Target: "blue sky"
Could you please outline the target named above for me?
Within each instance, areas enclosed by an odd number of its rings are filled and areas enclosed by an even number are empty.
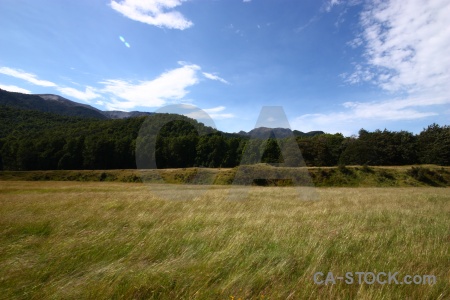
[[[368,129],[408,130],[417,133],[433,122],[443,125],[450,123],[450,1],[401,0],[379,1],[350,0],[132,0],[0,0],[0,88],[25,93],[52,93],[105,110],[128,110],[155,111],[169,104],[191,104],[205,110],[213,119],[218,129],[229,132],[253,129],[263,106],[282,106],[292,128],[303,131],[322,130],[331,133],[356,134],[360,128]]]

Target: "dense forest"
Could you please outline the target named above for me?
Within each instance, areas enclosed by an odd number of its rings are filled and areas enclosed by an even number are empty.
[[[123,119],[101,119],[66,116],[5,106],[0,106],[0,170],[110,169],[136,169],[136,145],[143,142],[143,136],[139,132],[144,122],[159,130],[154,145],[157,168],[214,167],[234,167],[242,163],[250,164],[261,162],[270,164],[285,162],[279,146],[283,144],[283,139],[270,138],[262,140],[243,135],[220,132],[181,115],[174,120],[171,114],[157,114],[147,117],[138,117]],[[440,126],[434,123],[418,134],[403,131],[395,132],[384,130],[371,132],[361,129],[358,136],[345,137],[341,134],[319,134],[312,136],[298,136],[294,137],[307,166],[364,165],[392,165],[427,164],[450,165],[450,126]],[[241,162],[243,153],[247,154],[245,160]]]

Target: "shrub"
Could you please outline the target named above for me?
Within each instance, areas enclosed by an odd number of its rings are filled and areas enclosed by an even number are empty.
[[[344,174],[347,175],[349,175],[353,173],[353,171],[345,166],[344,164],[340,164],[338,167],[339,171]]]

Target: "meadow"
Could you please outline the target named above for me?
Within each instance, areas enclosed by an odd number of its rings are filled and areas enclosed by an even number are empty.
[[[138,170],[134,169],[102,170],[56,170],[34,171],[0,171],[0,181],[83,181],[132,182],[186,184],[200,184],[229,185],[234,183],[238,170],[247,172],[240,172],[240,178],[243,184],[250,184],[257,173],[264,178],[296,178],[300,180],[294,182],[281,179],[277,180],[255,180],[252,185],[274,186],[302,185],[302,177],[308,177],[304,185],[308,186],[313,185],[317,187],[417,187],[426,186],[443,187],[450,186],[450,167],[433,165],[391,166],[351,166],[291,168],[274,167],[268,164],[259,164],[251,166],[242,166],[234,168],[199,168],[155,169]]]
[[[404,187],[316,188],[319,198],[314,201],[299,201],[294,187],[238,187],[250,191],[246,200],[234,201],[227,200],[228,186],[123,183],[119,182],[17,181],[0,181],[0,299],[273,299],[450,299],[450,265],[449,246],[450,192],[446,187]],[[313,277],[316,272],[329,273],[342,276],[347,272],[399,272],[399,280],[405,275],[435,275],[437,284],[347,284],[341,280],[334,284],[315,284]],[[200,195],[188,201],[165,200],[163,194],[182,199],[184,195]]]

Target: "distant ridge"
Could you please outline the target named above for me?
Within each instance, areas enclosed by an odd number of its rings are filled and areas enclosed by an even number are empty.
[[[50,94],[25,94],[13,92],[10,92],[0,89],[0,105],[3,105],[12,107],[22,109],[53,113],[66,116],[70,116],[101,119],[121,119],[142,116],[146,116],[154,114],[153,112],[144,112],[134,111],[130,112],[120,111],[103,111],[89,105],[75,102],[58,95]]]
[[[105,116],[110,119],[119,119],[130,118],[134,117],[147,116],[155,114],[154,112],[147,112],[133,111],[129,112],[121,111],[101,111],[101,113]]]
[[[292,131],[291,129],[285,128],[274,128],[261,127],[250,130],[249,132],[241,131],[236,134],[243,136],[247,136],[253,138],[265,138],[269,137],[284,138],[294,136],[305,137],[309,137],[317,135],[324,134],[324,131],[313,131],[305,133],[297,130]]]
[[[41,95],[26,94],[10,92],[0,89],[0,105],[8,106],[21,109],[38,111],[58,114],[60,115],[80,117],[102,119],[108,119],[100,111],[88,105],[81,104],[64,98],[60,96],[47,94]]]
[[[0,105],[12,107],[20,109],[31,110],[59,114],[59,115],[81,117],[86,118],[105,119],[123,119],[144,116],[149,116],[155,114],[154,112],[147,112],[133,111],[129,112],[121,111],[103,111],[89,105],[80,103],[70,100],[58,95],[50,94],[25,94],[7,91],[0,89]],[[275,128],[259,127],[247,132],[241,131],[237,133],[223,133],[232,136],[239,136],[257,138],[263,138],[272,137],[283,138],[291,136],[309,137],[325,133],[322,131],[313,131],[305,133],[297,130],[293,130],[286,128]]]

